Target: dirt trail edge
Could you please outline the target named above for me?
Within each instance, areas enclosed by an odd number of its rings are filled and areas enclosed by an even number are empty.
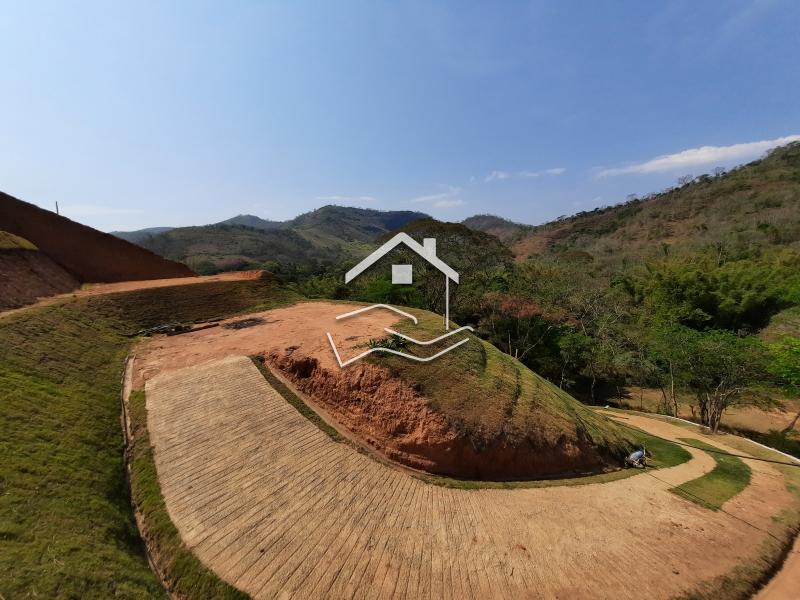
[[[692,461],[658,472],[658,478],[642,475],[613,482],[575,487],[505,490],[460,490],[433,486],[384,465],[325,435],[298,413],[265,381],[248,356],[231,356],[157,374],[146,382],[148,419],[158,475],[168,512],[185,542],[217,575],[256,598],[284,596],[375,597],[417,598],[425,590],[436,590],[442,597],[605,598],[671,598],[755,558],[765,534],[759,526],[787,503],[765,470],[748,489],[718,513],[703,509],[668,492],[670,486],[697,477],[714,467],[712,458],[694,450]],[[627,422],[670,439],[687,436],[683,428],[637,415]],[[759,497],[775,493],[766,504]],[[744,516],[757,526],[742,523]],[[634,556],[638,567],[630,568]]]

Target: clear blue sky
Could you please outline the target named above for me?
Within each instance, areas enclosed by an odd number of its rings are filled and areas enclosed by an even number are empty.
[[[391,209],[418,209],[450,221],[485,211],[532,224],[666,187],[686,172],[696,174],[758,158],[777,139],[800,134],[800,2],[789,0],[553,2],[204,2],[0,2],[0,190],[49,208],[58,200],[65,215],[104,230],[215,222],[242,212],[280,220],[328,203]]]

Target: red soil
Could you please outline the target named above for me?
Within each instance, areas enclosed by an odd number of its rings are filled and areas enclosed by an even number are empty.
[[[579,441],[571,443],[563,439],[559,442],[537,445],[528,439],[513,444],[503,436],[489,440],[463,434],[464,427],[430,408],[429,399],[383,367],[365,362],[358,362],[343,369],[339,368],[326,336],[330,331],[345,361],[361,352],[366,341],[384,335],[384,327],[396,326],[399,316],[388,311],[374,311],[360,315],[356,321],[337,321],[335,317],[354,308],[352,304],[325,302],[309,302],[248,315],[263,320],[259,325],[241,329],[230,329],[225,326],[244,317],[240,316],[220,322],[222,326],[173,337],[156,336],[137,347],[134,388],[139,389],[161,373],[234,355],[262,355],[277,372],[282,374],[305,399],[334,423],[341,426],[340,431],[398,463],[434,473],[473,479],[524,479],[562,475],[572,472],[598,472],[606,463],[593,445]]]
[[[428,400],[403,381],[393,376],[388,369],[367,363],[359,363],[344,369],[325,369],[316,358],[293,352],[271,351],[265,355],[265,360],[289,379],[298,390],[307,395],[357,438],[365,442],[389,458],[407,466],[437,474],[479,480],[503,480],[553,476],[573,472],[597,472],[604,468],[604,460],[590,443],[573,444],[566,441],[555,446],[538,447],[529,442],[513,445],[502,437],[488,443],[484,440],[476,440],[459,432],[460,428],[445,417],[429,408]]]
[[[37,246],[41,252],[68,271],[80,282],[112,282],[183,277],[190,277],[195,275],[186,265],[164,259],[149,251],[123,240],[78,223],[0,192],[0,229],[25,238]]]
[[[54,262],[47,256],[35,250],[12,249],[10,250],[0,250],[0,310],[15,308],[36,302],[38,298],[68,292],[78,287],[80,283],[76,278]]]

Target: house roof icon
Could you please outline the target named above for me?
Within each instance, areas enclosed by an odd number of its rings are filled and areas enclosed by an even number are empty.
[[[406,233],[400,232],[378,248],[345,274],[345,284],[350,282],[400,244],[404,244],[444,274],[448,280],[459,283],[459,274],[436,255],[436,238],[425,238],[422,245],[417,242]]]

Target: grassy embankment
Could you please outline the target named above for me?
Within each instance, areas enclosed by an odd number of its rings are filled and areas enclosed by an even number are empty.
[[[583,485],[595,483],[604,483],[622,479],[642,472],[635,469],[626,469],[593,475],[560,479],[550,479],[530,481],[481,481],[457,479],[429,474],[415,474],[417,478],[430,484],[460,489],[507,489]],[[262,357],[252,355],[251,359],[264,377],[281,395],[295,409],[334,441],[348,443],[356,450],[368,455],[386,465],[387,461],[344,437],[323,419],[265,365]],[[652,468],[665,468],[682,464],[691,458],[691,454],[680,446],[653,436],[634,428],[629,428],[629,433],[636,445],[645,444],[653,458],[647,464]]]
[[[37,247],[32,243],[25,239],[5,231],[0,230],[0,250],[10,250],[14,249],[33,250],[37,250]]]
[[[197,321],[291,302],[295,298],[267,281],[218,282],[79,299],[0,318],[0,474],[0,595],[5,598],[43,597],[52,598],[140,598],[163,597],[164,591],[149,567],[132,515],[123,465],[123,440],[120,422],[120,401],[122,364],[132,341],[127,335],[146,327],[170,321]],[[171,586],[190,587],[199,567],[179,561],[168,564],[167,573]],[[133,488],[141,483],[134,477]]]
[[[714,446],[693,438],[680,438],[681,441],[693,447],[706,451],[714,458],[716,465],[713,470],[698,478],[691,480],[671,489],[673,493],[712,510],[719,510],[723,504],[746,488],[750,484],[751,468],[738,457],[724,453]]]
[[[478,448],[500,438],[512,444],[520,444],[528,441],[542,447],[555,447],[564,441],[574,443],[586,438],[604,455],[621,460],[637,442],[629,432],[605,417],[597,414],[511,357],[476,336],[466,332],[446,339],[432,346],[422,347],[412,343],[405,350],[411,354],[430,356],[468,335],[471,341],[429,363],[416,363],[403,358],[389,355],[372,356],[368,359],[388,367],[395,374],[408,382],[429,399],[431,408],[444,415],[461,434],[468,436]],[[431,339],[443,333],[442,317],[426,311],[411,310],[419,320],[418,326],[404,320],[396,330],[419,339]]]

